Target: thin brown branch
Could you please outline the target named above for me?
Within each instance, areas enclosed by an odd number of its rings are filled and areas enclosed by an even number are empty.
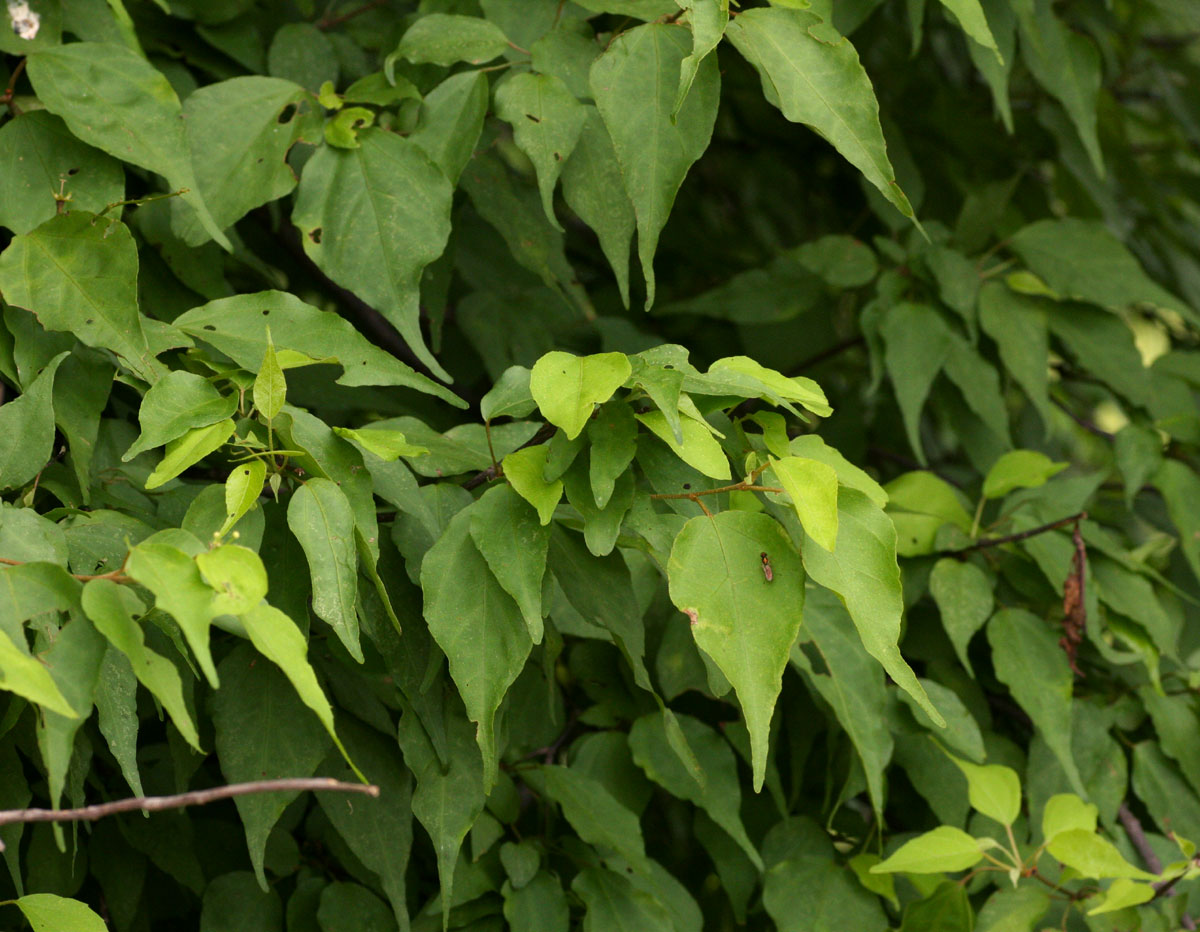
[[[1050,398],[1051,402],[1070,417],[1075,423],[1086,431],[1096,436],[1109,441],[1113,440],[1115,436],[1114,434],[1101,428],[1093,422],[1088,419],[1077,414],[1062,402],[1055,398]]]
[[[68,574],[75,579],[84,582],[101,579],[106,579],[121,584],[127,584],[133,582],[132,578],[126,575],[123,566],[119,569],[103,574]],[[22,561],[5,558],[0,558],[0,565],[19,566],[25,565],[27,561]],[[4,824],[1,819],[0,824]]]
[[[1073,515],[1024,531],[998,537],[983,539],[963,548],[935,551],[933,556],[961,556],[971,552],[1017,542],[1049,532],[1082,520],[1086,520],[1088,516],[1086,511],[1082,511]]]
[[[286,778],[232,784],[167,796],[135,797],[68,810],[28,809],[0,811],[0,826],[19,823],[93,821],[122,812],[137,811],[150,812],[208,804],[219,800],[248,795],[273,792],[326,791],[361,793],[375,798],[379,796],[379,788],[374,785],[342,782],[332,778]]]
[[[0,104],[7,105],[12,115],[16,116],[20,115],[20,111],[15,102],[15,88],[18,81],[26,66],[26,59],[22,58],[18,64],[14,68],[7,86],[4,92],[0,97]]]
[[[325,17],[316,23],[317,29],[326,30],[334,28],[384,4],[388,0],[368,0],[370,1],[337,16]]]
[[[1132,812],[1128,807],[1127,803],[1122,802],[1118,809],[1118,817],[1128,836],[1131,843],[1145,862],[1147,869],[1156,874],[1161,874],[1163,868],[1161,860],[1151,846],[1139,819]]]

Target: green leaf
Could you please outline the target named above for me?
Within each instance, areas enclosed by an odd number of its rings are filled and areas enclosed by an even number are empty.
[[[600,782],[574,768],[559,766],[543,766],[539,772],[543,776],[546,795],[561,806],[563,815],[583,841],[618,854],[636,867],[645,862],[644,843],[638,818],[611,795]]]
[[[1064,832],[1076,830],[1092,833],[1096,832],[1098,811],[1096,806],[1083,800],[1074,794],[1056,794],[1046,801],[1041,821],[1043,840],[1048,842]]]
[[[804,568],[815,582],[837,593],[847,608],[865,648],[884,668],[900,688],[910,694],[938,727],[945,725],[942,716],[934,707],[898,648],[903,601],[896,552],[895,529],[887,515],[860,492],[844,487],[839,490],[839,529],[836,547],[832,555],[818,547],[804,547]]]
[[[440,538],[426,555],[421,568],[421,585],[424,595],[424,613],[430,632],[448,658],[450,674],[458,688],[470,719],[478,724],[477,740],[484,762],[484,787],[489,789],[495,781],[497,768],[494,728],[495,713],[508,690],[525,665],[533,643],[520,608],[493,575],[484,556],[477,550],[470,533],[474,508],[469,507],[455,515]]]
[[[225,501],[226,519],[218,533],[222,538],[230,531],[246,513],[256,506],[261,495],[266,477],[266,463],[260,459],[253,459],[248,462],[235,466],[225,484]]]
[[[758,870],[762,871],[762,859],[747,835],[740,816],[741,795],[734,753],[726,741],[702,722],[687,715],[678,715],[677,719],[691,749],[696,756],[705,777],[703,786],[697,781],[671,748],[663,714],[658,713],[641,717],[633,723],[628,739],[634,760],[649,778],[677,797],[689,801],[703,809],[741,848]]]
[[[837,506],[838,492],[838,479],[836,471],[830,466],[819,461],[797,457],[787,457],[781,460],[772,460],[771,469],[790,498],[805,531],[815,542],[832,553],[837,542],[838,518]]]
[[[704,59],[716,49],[729,23],[729,9],[728,0],[684,0],[680,5],[688,12],[692,34],[692,51],[680,64],[679,85],[671,117],[676,118],[688,95],[699,68]]]
[[[153,383],[165,371],[155,359],[139,316],[137,292],[138,263],[137,248],[127,227],[116,220],[106,221],[80,210],[52,218],[27,234],[16,237],[0,256],[0,288],[8,303],[32,311],[47,330],[70,331],[84,344],[113,350],[142,379]]]
[[[682,442],[677,441],[667,417],[660,411],[651,411],[636,415],[636,419],[666,444],[679,459],[709,477],[721,480],[731,480],[731,473],[728,459],[720,444],[705,427],[692,418],[683,418],[681,422]]]
[[[470,16],[436,13],[430,13],[419,18],[404,34],[395,54],[417,64],[426,63],[449,66],[461,61],[481,65],[496,58],[509,49],[509,42],[503,31],[490,21]]]
[[[248,644],[239,645],[219,664],[223,687],[214,693],[211,702],[216,749],[222,772],[229,782],[312,776],[328,752],[331,743],[325,729],[306,711],[289,681],[273,666],[260,662],[258,655]],[[300,794],[290,791],[236,797],[235,802],[244,827],[250,858],[261,887],[267,889],[263,860],[269,833],[287,806]]]
[[[345,493],[333,480],[314,478],[297,488],[288,504],[287,524],[305,552],[312,583],[312,610],[330,625],[351,655],[360,662],[363,658],[359,641],[359,627],[355,607],[357,591],[357,558],[354,535],[355,517]]]
[[[322,147],[304,166],[291,219],[300,231],[305,252],[332,280],[349,289],[380,312],[398,331],[419,359],[444,381],[450,378],[426,346],[419,325],[420,280],[423,269],[441,255],[449,238],[452,186],[420,145],[393,133],[372,127],[359,134],[360,147],[351,150]]]
[[[470,537],[500,586],[519,606],[533,644],[541,644],[543,633],[542,586],[550,540],[550,528],[539,521],[535,513],[512,488],[506,485],[497,485],[487,491],[472,509],[470,521]]]
[[[995,462],[985,477],[982,491],[985,498],[994,499],[1003,497],[1016,488],[1039,488],[1050,478],[1067,468],[1068,463],[1056,463],[1040,452],[1029,450],[1014,450],[1005,454]]]
[[[53,388],[57,370],[70,353],[62,352],[52,359],[19,397],[0,406],[0,436],[11,438],[0,447],[0,488],[6,489],[22,486],[37,476],[52,456],[55,434],[53,399]]]
[[[1016,888],[1001,889],[991,895],[978,913],[976,928],[977,932],[1034,932],[1051,904],[1050,892],[1030,885],[1022,885]]]
[[[570,441],[580,434],[594,412],[594,406],[606,402],[631,374],[631,367],[627,357],[620,353],[606,353],[580,357],[568,353],[555,351],[542,356],[534,365],[531,374],[530,391],[542,414],[549,422],[562,429]]]
[[[29,655],[26,645],[14,642],[6,631],[0,634],[0,688],[25,698],[46,709],[74,719],[78,715],[61,692],[42,661]],[[6,573],[4,579],[6,583],[11,581],[11,576]]]
[[[929,578],[930,591],[940,611],[943,626],[960,660],[968,672],[973,672],[968,653],[968,648],[973,635],[985,625],[993,610],[993,583],[986,573],[975,564],[944,557],[935,564]]]
[[[443,922],[447,921],[454,891],[455,867],[462,842],[484,806],[485,795],[480,754],[471,723],[452,706],[438,723],[443,744],[441,760],[415,712],[406,707],[400,721],[398,734],[405,761],[415,778],[416,785],[412,798],[412,812],[429,834],[435,851],[442,896]]]
[[[267,345],[253,385],[253,397],[254,403],[260,414],[270,422],[280,411],[285,403],[287,387],[285,375],[279,364],[270,332],[269,326],[266,333]]]
[[[34,932],[60,932],[69,928],[73,932],[106,932],[105,922],[84,903],[53,894],[40,893],[25,895],[13,901],[29,922]]]
[[[231,417],[217,423],[191,430],[166,445],[163,457],[146,480],[144,487],[148,490],[154,489],[173,479],[188,468],[222,447],[234,433],[235,424]]]
[[[996,764],[980,765],[959,759],[953,755],[948,755],[955,765],[967,779],[970,804],[977,811],[1004,825],[1011,825],[1020,814],[1021,794],[1020,777],[1011,768]]]
[[[983,330],[996,344],[1004,367],[1030,399],[1047,428],[1052,422],[1053,414],[1048,392],[1049,378],[1049,343],[1045,311],[1039,299],[1016,293],[998,282],[986,282],[981,289],[978,300],[978,317]]]
[[[733,356],[718,359],[710,366],[709,375],[720,377],[733,375],[746,380],[751,389],[747,397],[759,397],[786,408],[798,416],[803,416],[787,403],[794,401],[821,417],[829,416],[832,411],[822,390],[813,380],[801,376],[789,377],[764,366],[747,356]]]
[[[56,194],[69,197],[71,209],[95,213],[124,198],[124,172],[120,163],[74,137],[59,118],[44,110],[34,110],[15,117],[0,127],[0,224],[18,234],[24,234],[57,215]]]
[[[918,470],[902,474],[887,484],[886,489],[889,501],[887,511],[896,527],[898,554],[902,556],[921,556],[935,552],[938,546],[938,533],[945,524],[952,524],[965,535],[973,531],[973,521],[963,505],[963,496],[949,483],[928,471]]]
[[[1120,878],[1154,880],[1157,876],[1128,863],[1113,844],[1092,831],[1084,829],[1070,829],[1056,834],[1047,845],[1047,851],[1054,857],[1083,876],[1098,878]]]
[[[1127,878],[1118,878],[1108,887],[1102,902],[1088,911],[1089,916],[1123,909],[1127,907],[1135,906],[1154,900],[1157,894],[1155,887],[1149,884],[1139,884]]]
[[[991,50],[995,55],[997,61],[1000,65],[1004,65],[1004,58],[989,27],[987,18],[979,0],[941,0],[942,5],[953,15],[966,35],[977,44]]]
[[[606,507],[621,476],[625,474],[636,453],[637,443],[637,423],[630,406],[620,401],[615,401],[603,406],[595,417],[587,424],[587,432],[590,443],[589,472],[590,487],[596,506],[602,509]]]
[[[760,791],[765,775],[770,722],[781,687],[782,674],[801,626],[805,575],[799,556],[781,526],[767,515],[730,511],[691,519],[675,539],[667,567],[671,601],[689,617],[697,646],[710,656],[735,689],[749,730],[753,757],[753,782],[755,791]],[[760,556],[767,553],[774,578],[767,581]]]
[[[530,389],[531,371],[524,366],[510,366],[501,376],[480,401],[480,413],[486,423],[498,417],[524,418],[536,408]]]
[[[549,449],[544,444],[517,450],[503,458],[501,465],[505,476],[513,489],[536,509],[541,525],[548,525],[563,494],[563,482],[558,479],[548,482],[543,478]]]
[[[237,395],[222,396],[209,380],[185,370],[173,370],[151,386],[142,399],[138,417],[141,425],[141,434],[122,456],[122,461],[127,462],[143,452],[166,444],[183,436],[194,429],[206,427],[231,417],[237,409]]]
[[[188,189],[179,196],[195,211],[206,233],[227,249],[232,248],[203,200],[194,172],[179,99],[165,76],[143,57],[125,46],[105,43],[77,42],[42,50],[28,57],[28,74],[44,107],[62,118],[76,137],[122,160],[164,176],[173,190]]]
[[[200,914],[199,932],[283,932],[283,910],[279,895],[274,889],[260,889],[254,874],[248,871],[233,871],[213,878],[205,887]]]
[[[409,138],[420,147],[452,183],[457,183],[478,142],[488,107],[489,85],[486,75],[478,71],[466,71],[449,77],[431,91],[422,102],[417,127]]]
[[[671,915],[662,904],[649,895],[638,890],[623,876],[595,867],[587,867],[576,875],[571,884],[572,891],[581,899],[587,909],[582,923],[583,932],[666,932],[674,932]]]
[[[959,829],[949,826],[940,826],[905,843],[885,860],[871,868],[871,873],[903,872],[920,874],[950,872],[966,870],[983,859],[983,851],[981,842]]]
[[[870,476],[860,468],[849,462],[841,452],[825,444],[822,438],[816,434],[807,434],[791,439],[788,448],[793,455],[822,462],[834,468],[840,484],[861,492],[878,507],[882,508],[887,505],[889,497],[887,492]]]
[[[504,905],[504,916],[512,929],[536,929],[540,932],[568,932],[570,919],[568,900],[559,880],[547,871],[540,871],[526,883],[510,891],[506,891]]]
[[[347,321],[336,313],[321,310],[286,292],[264,291],[215,300],[186,312],[173,322],[179,329],[212,345],[249,371],[257,373],[268,349],[267,327],[274,324],[272,338],[278,351],[287,349],[308,359],[291,362],[289,366],[320,362],[335,362],[344,369],[337,383],[346,386],[374,385],[407,387],[433,395],[458,407],[465,407],[466,403],[449,391],[372,344]]]
[[[429,453],[427,448],[414,444],[408,443],[403,433],[399,431],[366,427],[360,430],[334,427],[333,432],[339,436],[355,442],[364,450],[386,462],[394,461],[403,456],[417,456]]]
[[[906,217],[914,218],[913,208],[896,182],[895,174],[887,155],[873,87],[851,43],[823,25],[821,18],[811,12],[775,7],[748,10],[730,23],[725,35],[756,69],[762,80],[764,96],[790,120],[810,126],[831,143]]]
[[[654,304],[655,288],[653,261],[661,231],[689,168],[707,149],[715,121],[720,91],[720,77],[715,56],[707,56],[698,66],[691,92],[675,114],[681,64],[691,51],[685,31],[667,24],[644,24],[619,35],[592,66],[589,80],[596,104],[609,132],[635,216],[638,234],[638,252],[646,282],[646,309]]]
[[[786,859],[770,868],[763,881],[763,905],[779,932],[830,932],[840,929],[880,929],[888,927],[885,915],[877,899],[855,881],[847,870],[829,857],[809,856],[806,851],[806,856]]]
[[[558,229],[562,229],[555,216],[553,206],[554,189],[565,162],[574,150],[587,119],[587,112],[575,97],[558,78],[543,74],[523,73],[514,75],[497,89],[495,96],[495,113],[512,126],[514,141],[534,164],[544,211],[549,222]]]
[[[172,662],[145,646],[144,632],[134,617],[144,615],[145,607],[132,591],[109,580],[98,579],[85,584],[82,594],[82,606],[96,629],[127,657],[138,680],[159,700],[186,741],[199,752],[203,753],[198,735],[184,699],[180,674]]]
[[[586,108],[586,119],[576,145],[562,172],[562,190],[564,199],[579,218],[596,232],[603,253],[615,275],[623,305],[629,307],[629,257],[636,220],[633,205],[623,186],[620,166],[612,139],[598,110],[589,104]]]
[[[1048,624],[1025,611],[1017,609],[1004,609],[993,616],[986,628],[997,678],[1008,687],[1014,699],[1029,716],[1063,768],[1076,792],[1084,794],[1083,782],[1071,752],[1071,713],[1073,673]]]
[[[943,881],[932,894],[908,904],[905,909],[900,932],[957,932],[973,928],[974,914],[964,885],[951,881]]]
[[[135,796],[145,795],[137,760],[137,748],[139,721],[137,712],[138,696],[138,681],[128,657],[110,644],[106,650],[97,681],[94,699],[97,712],[97,725],[130,788]]]
[[[209,630],[213,616],[213,590],[203,582],[194,560],[182,550],[168,543],[151,539],[130,550],[126,567],[127,574],[156,596],[156,606],[174,617],[208,681],[215,689],[218,685],[217,671],[213,664],[209,643]]]
[[[218,227],[225,230],[251,210],[289,194],[296,185],[296,176],[286,161],[289,150],[302,137],[314,142],[316,124],[310,94],[293,82],[260,75],[249,75],[208,84],[192,92],[183,103],[183,117],[198,189]],[[172,223],[182,239],[196,245],[207,239],[194,212],[176,213]]]
[[[951,351],[953,335],[935,310],[925,305],[903,303],[889,309],[880,329],[886,346],[885,360],[911,446],[922,465],[926,463],[920,432],[920,418],[922,409],[935,380]]]

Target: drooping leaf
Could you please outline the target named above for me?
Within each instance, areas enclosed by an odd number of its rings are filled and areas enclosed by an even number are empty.
[[[689,617],[697,645],[713,659],[737,692],[751,737],[755,792],[761,789],[765,774],[769,727],[791,647],[800,629],[804,596],[805,571],[796,551],[780,525],[765,515],[734,511],[691,519],[675,539],[667,569],[672,602]],[[766,553],[773,569],[773,579],[765,579],[761,554]]]
[[[703,425],[691,418],[683,418],[680,424],[683,442],[677,441],[667,417],[661,411],[653,410],[636,416],[637,420],[666,444],[678,458],[705,475],[720,480],[729,480],[731,476],[729,461],[721,445]]]
[[[674,928],[670,914],[660,902],[638,890],[625,877],[596,867],[588,867],[574,877],[571,890],[583,901],[587,909],[583,921],[583,932],[607,932],[611,930],[641,930],[645,932],[673,932]]]
[[[920,433],[920,415],[933,383],[951,351],[953,337],[935,310],[925,305],[906,303],[890,308],[881,328],[886,347],[886,365],[892,381],[910,443],[920,463],[926,463]]]
[[[681,64],[691,51],[685,31],[665,24],[646,24],[620,34],[591,68],[590,84],[597,106],[610,135],[636,219],[638,234],[638,252],[646,282],[646,308],[652,307],[656,293],[653,261],[660,233],[688,170],[707,148],[715,121],[721,80],[714,55],[707,56],[700,62],[689,94],[676,114],[675,109]]]
[[[698,70],[704,59],[716,49],[729,22],[728,0],[685,0],[681,5],[688,11],[692,33],[692,50],[683,60],[680,65],[679,85],[672,113],[676,117],[690,91]]]
[[[644,842],[638,818],[611,795],[600,782],[572,767],[546,766],[540,772],[544,780],[547,795],[562,807],[563,815],[583,840],[593,845],[600,846],[618,854],[637,868],[645,861]]]
[[[598,413],[588,424],[587,431],[590,442],[589,471],[590,487],[596,506],[602,509],[607,505],[617,483],[628,468],[636,453],[637,423],[628,404],[615,402],[603,406]]]
[[[207,456],[224,446],[235,431],[235,423],[230,417],[222,421],[203,427],[191,429],[181,436],[167,443],[162,458],[154,470],[147,478],[144,487],[148,490],[158,488]]]
[[[479,139],[488,106],[489,86],[486,76],[479,71],[465,71],[450,76],[426,95],[422,103],[417,127],[409,138],[422,149],[452,183],[457,183]]]
[[[536,446],[517,450],[505,456],[501,464],[506,478],[514,491],[536,509],[541,526],[548,525],[563,493],[563,482],[559,479],[548,481],[544,478],[548,451],[547,446]]]
[[[508,485],[497,485],[486,492],[472,509],[470,521],[470,536],[498,583],[519,606],[533,643],[541,644],[543,632],[542,585],[550,539],[550,528],[539,521],[534,511]]]
[[[266,476],[266,464],[260,459],[255,459],[246,463],[235,466],[225,484],[225,502],[226,520],[218,532],[221,537],[231,530],[244,515],[257,505],[259,497],[262,493]]]
[[[838,495],[838,478],[835,470],[825,463],[799,457],[786,457],[772,462],[772,470],[789,496],[806,533],[819,545],[830,552],[834,550],[837,541],[838,521],[837,503]]]
[[[967,651],[973,635],[985,625],[993,610],[993,584],[985,572],[973,563],[959,561],[952,558],[943,558],[934,565],[929,581],[930,591],[939,609],[943,626],[960,660],[968,671],[973,671]]]
[[[28,71],[39,98],[48,110],[61,117],[76,137],[121,159],[164,176],[173,190],[187,190],[179,196],[193,209],[206,232],[226,249],[231,245],[211,215],[198,186],[185,133],[182,110],[178,97],[164,75],[144,58],[124,45],[90,42],[75,42],[40,51],[29,57]]]
[[[63,352],[53,358],[20,396],[0,407],[0,435],[11,439],[0,447],[0,489],[18,487],[34,479],[50,459],[53,452],[55,428],[53,402],[53,389],[57,371],[69,353]]]

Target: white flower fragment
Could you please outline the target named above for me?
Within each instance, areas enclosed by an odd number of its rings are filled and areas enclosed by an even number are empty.
[[[32,11],[26,0],[7,0],[7,8],[13,31],[19,38],[27,41],[32,40],[37,36],[41,23],[41,15]]]

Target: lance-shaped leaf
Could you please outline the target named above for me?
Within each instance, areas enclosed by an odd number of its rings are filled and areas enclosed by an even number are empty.
[[[262,459],[255,459],[234,467],[225,483],[225,501],[226,519],[218,533],[222,537],[232,529],[243,516],[255,506],[262,492],[266,476],[266,465]]]
[[[974,564],[944,557],[935,564],[929,578],[929,588],[941,615],[943,627],[964,667],[973,674],[967,648],[974,634],[981,629],[991,615],[994,605],[993,592],[994,584],[985,572]]]
[[[223,421],[205,427],[195,428],[167,444],[163,457],[147,479],[144,487],[148,490],[155,489],[169,481],[225,444],[235,431],[235,423],[230,417]]]
[[[689,617],[696,644],[710,656],[733,686],[741,704],[751,740],[755,792],[761,789],[765,774],[770,722],[788,658],[801,626],[805,573],[798,554],[781,526],[767,515],[733,511],[691,519],[675,539],[668,564],[670,596],[675,605]],[[770,581],[764,575],[762,557],[766,553],[773,571]]]
[[[896,555],[896,531],[890,518],[862,492],[842,486],[838,496],[839,521],[837,543],[832,554],[817,546],[804,547],[804,566],[814,581],[838,594],[853,620],[865,648],[884,668],[900,688],[913,697],[939,728],[945,724],[943,717],[932,704],[913,671],[901,655],[898,646],[903,608],[900,573]]]
[[[913,208],[897,184],[880,125],[878,104],[870,81],[852,44],[811,12],[775,6],[749,9],[730,23],[725,34],[761,75],[765,98],[780,109],[788,120],[808,125],[834,145],[904,216],[914,218]]]
[[[496,114],[513,127],[513,136],[517,146],[533,161],[544,211],[550,223],[561,230],[553,209],[554,189],[564,164],[575,148],[587,117],[587,111],[558,78],[549,75],[528,73],[515,75],[498,88],[495,95]]]
[[[291,219],[301,232],[305,252],[332,280],[349,289],[383,314],[418,357],[439,377],[449,381],[449,376],[426,347],[419,323],[420,280],[423,269],[442,254],[450,234],[451,184],[420,146],[394,133],[372,128],[360,133],[358,149],[320,148],[304,167]]]
[[[8,439],[0,445],[0,488],[12,488],[24,485],[38,475],[53,455],[55,428],[53,401],[53,388],[57,370],[70,353],[64,352],[54,357],[31,383],[22,395],[0,407],[0,436]]]
[[[708,147],[716,117],[721,81],[714,54],[706,57],[699,64],[690,93],[675,115],[681,65],[691,51],[687,31],[665,24],[645,24],[621,34],[591,67],[590,83],[596,103],[609,132],[635,214],[638,233],[638,252],[647,286],[646,308],[653,306],[655,294],[654,259],[660,233],[671,210],[676,194],[691,166]]]
[[[452,183],[457,184],[464,168],[471,158],[481,133],[488,107],[489,85],[486,75],[478,71],[465,71],[450,76],[426,95],[421,104],[418,125],[409,138],[412,142],[421,147]]]
[[[166,444],[197,428],[206,427],[231,417],[237,409],[237,394],[222,396],[209,380],[185,370],[173,370],[151,386],[143,397],[138,415],[141,426],[141,434],[121,457],[127,462],[143,452]]]
[[[583,923],[584,932],[598,932],[610,930],[637,930],[641,932],[671,932],[676,929],[670,913],[660,901],[634,887],[629,880],[619,874],[596,867],[588,867],[575,876],[571,884],[572,890],[583,902],[587,910]]]
[[[535,364],[531,372],[530,391],[544,417],[565,432],[567,439],[572,440],[584,429],[596,405],[606,402],[631,374],[629,359],[623,353],[606,353],[580,357],[568,353],[556,351],[544,355]]]
[[[490,788],[497,772],[494,727],[495,711],[524,666],[533,644],[519,606],[498,582],[470,535],[473,505],[455,515],[440,538],[426,554],[421,566],[421,586],[425,596],[424,613],[430,632],[447,657],[450,673],[462,696],[469,718],[478,724],[477,739],[484,762],[484,786]]]
[[[541,523],[536,512],[508,485],[500,484],[488,490],[472,509],[470,524],[471,537],[499,584],[519,606],[533,643],[541,643],[543,632],[542,589],[550,538],[550,527]]]
[[[577,768],[560,766],[545,766],[539,771],[544,780],[546,795],[561,806],[563,815],[583,840],[590,844],[609,849],[618,854],[633,865],[640,866],[645,862],[644,842],[638,817],[611,795],[601,782]]]
[[[1074,869],[1082,876],[1098,878],[1122,878],[1148,880],[1157,880],[1156,875],[1136,867],[1127,861],[1113,844],[1092,831],[1084,829],[1072,829],[1056,834],[1047,846],[1047,851],[1065,865]]]
[[[305,551],[312,582],[312,607],[314,612],[331,626],[351,655],[361,662],[363,658],[359,641],[359,629],[355,606],[357,591],[357,555],[354,535],[355,525],[354,513],[346,496],[334,481],[315,477],[296,490],[288,506],[287,523]]]
[[[957,828],[950,826],[940,826],[905,843],[889,857],[869,870],[872,874],[894,872],[921,873],[939,873],[968,869],[982,859],[985,844]]]
[[[942,4],[955,18],[966,35],[979,45],[992,51],[998,64],[1003,65],[1005,60],[990,29],[985,12],[979,0],[941,0]]]
[[[729,0],[683,0],[680,4],[689,14],[689,22],[692,32],[692,51],[681,61],[678,90],[672,114],[673,118],[677,115],[689,93],[697,72],[704,59],[717,48],[729,21]]]
[[[32,311],[47,330],[69,331],[86,345],[109,349],[121,357],[137,376],[152,383],[166,371],[154,358],[142,326],[137,297],[138,251],[128,227],[118,221],[101,219],[80,210],[52,218],[25,235],[16,237],[0,256],[0,289],[8,303]]]
[[[249,371],[258,372],[266,353],[268,324],[273,326],[272,338],[283,369],[319,362],[337,363],[344,370],[336,382],[346,386],[373,385],[409,387],[436,396],[460,408],[467,404],[442,386],[372,344],[347,321],[336,313],[321,310],[286,292],[266,291],[216,300],[186,312],[174,321],[175,327],[212,345]]]
[[[199,752],[203,753],[195,726],[188,712],[178,671],[172,662],[145,646],[144,633],[134,617],[144,613],[145,607],[129,588],[104,579],[97,579],[86,584],[82,593],[82,606],[96,629],[129,659],[135,676],[161,703],[187,742]]]
[[[268,326],[267,331],[267,346],[253,386],[253,397],[255,406],[263,417],[270,421],[281,411],[286,399],[286,378],[280,365]]]
[[[180,196],[196,213],[205,231],[225,248],[232,248],[203,200],[193,168],[180,102],[168,79],[143,56],[122,45],[92,42],[74,42],[38,52],[28,57],[28,72],[41,103],[63,119],[76,137],[116,157],[164,176],[173,190],[187,189]]]
[[[619,478],[626,473],[637,449],[637,424],[630,405],[618,401],[603,406],[598,415],[589,422],[587,430],[591,443],[589,463],[589,482],[596,506],[602,509],[607,505]]]

